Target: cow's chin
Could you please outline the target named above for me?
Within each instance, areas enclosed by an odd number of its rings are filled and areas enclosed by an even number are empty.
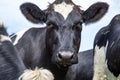
[[[59,69],[62,69],[70,67],[72,65],[77,63],[78,62],[74,63],[66,62],[61,62],[55,61],[53,62],[55,66],[56,65]]]
[[[66,68],[72,65],[71,63],[61,62],[57,61],[59,60],[53,60],[52,58],[52,63],[59,68],[63,68],[61,69]]]

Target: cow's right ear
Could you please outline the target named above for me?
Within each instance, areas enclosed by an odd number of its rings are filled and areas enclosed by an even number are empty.
[[[25,3],[21,5],[20,8],[21,11],[26,18],[30,21],[34,23],[42,23],[46,22],[46,16],[45,12],[41,10],[38,6],[32,3]]]
[[[95,3],[89,7],[86,11],[83,12],[83,20],[86,24],[87,23],[95,22],[101,19],[105,14],[108,10],[109,6],[107,3],[103,2],[98,2],[96,3]]]

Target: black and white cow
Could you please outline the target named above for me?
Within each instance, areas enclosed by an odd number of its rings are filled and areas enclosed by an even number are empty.
[[[104,27],[101,29],[99,31],[96,35],[94,43],[94,80],[104,80],[106,77],[107,79],[108,80],[120,80],[120,76],[119,78],[120,72],[120,14],[116,15],[111,21],[110,24],[105,27]],[[102,76],[103,79],[101,79]]]
[[[108,4],[103,2],[98,2],[89,7],[86,11],[81,10],[79,6],[74,4],[71,0],[56,0],[56,1],[49,5],[49,6],[46,10],[42,10],[32,3],[25,3],[20,6],[20,8],[24,16],[30,21],[34,23],[46,23],[47,26],[44,28],[33,28],[26,30],[28,31],[22,31],[25,33],[21,33],[21,32],[11,37],[20,54],[27,68],[33,68],[36,66],[40,67],[44,67],[51,70],[52,72],[55,76],[55,80],[63,80],[67,71],[69,66],[73,64],[78,63],[78,58],[77,54],[80,46],[81,39],[82,23],[91,23],[97,21],[107,12],[108,8]]]
[[[24,66],[23,61],[19,55],[16,48],[14,47],[10,38],[9,38],[7,33],[6,30],[1,22],[0,23],[0,80],[54,80],[54,78],[51,72],[45,69],[36,69],[34,70],[26,69],[25,64]]]
[[[2,23],[0,23],[0,80],[18,80],[18,77],[22,74],[25,69],[25,67],[23,63],[21,58],[20,58],[16,52],[17,52],[12,43],[9,37],[8,36],[7,32],[6,32],[5,28],[4,28]]]

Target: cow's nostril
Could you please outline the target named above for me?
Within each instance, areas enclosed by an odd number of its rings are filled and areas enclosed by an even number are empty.
[[[66,61],[70,61],[74,58],[74,54],[71,52],[60,52],[57,54],[57,58],[61,61],[61,60],[64,61],[65,60]]]
[[[62,55],[59,53],[58,54],[58,58],[61,59],[62,59]]]

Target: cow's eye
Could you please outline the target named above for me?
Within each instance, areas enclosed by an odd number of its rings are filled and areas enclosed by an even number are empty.
[[[47,25],[50,26],[54,26],[54,24],[50,22],[47,22]]]
[[[46,24],[54,29],[58,30],[58,27],[55,23],[49,22]]]
[[[80,30],[82,27],[82,23],[80,22],[76,23],[75,23],[72,28],[74,30]]]

